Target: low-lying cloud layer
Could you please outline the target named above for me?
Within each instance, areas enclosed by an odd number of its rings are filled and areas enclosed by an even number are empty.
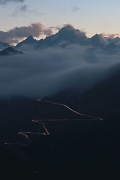
[[[42,35],[50,36],[52,34],[52,30],[48,28],[47,28],[42,24],[38,22],[34,23],[33,23],[27,26],[17,27],[14,28],[7,31],[8,32],[0,31],[0,41],[5,42],[7,42],[11,44],[15,42],[15,43],[19,40],[27,37],[31,35],[34,37],[38,37]]]
[[[86,90],[94,85],[100,80],[108,76],[111,70],[109,70],[111,66],[115,64],[119,61],[119,57],[115,56],[106,56],[102,57],[103,61],[101,63],[99,58],[97,63],[91,63],[93,59],[87,59],[90,61],[88,62],[82,57],[83,53],[79,54],[79,50],[60,50],[58,51],[43,51],[35,55],[35,54],[28,55],[14,56],[0,57],[0,97],[5,96],[23,95],[31,97],[37,97],[53,95],[64,89],[69,88],[74,86],[78,87],[80,91]]]

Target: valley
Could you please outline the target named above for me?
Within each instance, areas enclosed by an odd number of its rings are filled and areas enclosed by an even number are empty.
[[[108,37],[101,34],[96,34],[89,38],[84,31],[76,29],[71,25],[68,24],[59,29],[57,33],[52,34],[50,29],[46,32],[44,28],[40,23],[32,24],[29,28],[36,26],[42,27],[45,33],[51,33],[44,39],[37,40],[31,35],[20,41],[16,41],[15,47],[4,42],[0,42],[0,125],[0,159],[2,166],[0,169],[0,175],[3,174],[6,180],[10,177],[10,180],[18,179],[27,180],[46,180],[50,179],[54,180],[79,180],[77,179],[86,180],[92,179],[99,180],[118,180],[120,176],[119,166],[120,158],[120,134],[119,130],[120,126],[120,37]],[[17,28],[18,31],[22,28]]]

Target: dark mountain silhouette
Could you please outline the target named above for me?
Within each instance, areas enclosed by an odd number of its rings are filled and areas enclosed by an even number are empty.
[[[36,178],[45,180],[49,178],[53,179],[76,180],[80,179],[85,180],[91,179],[96,180],[107,179],[114,180],[119,180],[120,176],[119,166],[120,158],[119,152],[120,150],[120,107],[120,64],[117,64],[110,69],[111,74],[106,79],[102,80],[92,88],[84,92],[80,93],[78,84],[73,88],[59,93],[52,97],[44,97],[43,100],[51,101],[63,104],[65,104],[78,112],[82,114],[91,115],[96,117],[103,118],[103,120],[98,120],[75,114],[64,107],[55,104],[42,102],[35,99],[31,99],[23,97],[16,97],[5,99],[0,98],[0,107],[1,111],[0,116],[0,126],[1,144],[9,151],[21,159],[26,163],[26,156],[28,157],[27,162],[27,167],[38,172]],[[6,153],[4,154],[0,149],[2,166],[1,170],[5,172],[3,176],[15,177],[20,174],[20,178],[24,179],[24,175],[28,177],[32,178],[31,172],[23,165],[14,157],[9,157]],[[25,136],[20,135],[19,140],[17,133],[21,131],[35,132],[40,133],[46,131],[41,124],[31,122],[32,119],[43,119],[44,125],[50,133],[48,136],[40,135],[28,135],[30,142],[29,146],[10,145],[4,145],[5,142],[28,143],[28,141]],[[74,119],[71,121],[67,121],[49,122],[49,119],[60,119],[58,118]],[[80,117],[80,121],[76,120]]]
[[[36,180],[36,178],[35,174],[31,172],[28,168],[24,166],[18,158],[13,156],[8,153],[3,149],[0,146],[0,179],[3,180],[24,180],[28,179],[32,180],[34,179]]]
[[[114,49],[119,47],[113,42],[109,43],[106,47],[108,49]]]
[[[22,52],[17,50],[10,46],[11,47],[8,47],[4,49],[1,51],[0,50],[0,55],[11,55],[20,54],[24,54]]]
[[[116,43],[120,42],[120,37],[118,37],[112,38],[108,37],[106,38],[109,43]]]
[[[92,88],[82,93],[77,92],[77,86],[73,89],[60,92],[48,100],[65,104],[66,104],[80,112],[84,114],[95,115],[93,116],[102,117],[104,120],[99,123],[96,128],[94,123],[91,133],[87,131],[83,130],[85,134],[81,137],[87,136],[87,145],[89,144],[90,146],[85,148],[85,153],[81,159],[77,160],[69,166],[68,171],[68,176],[72,173],[71,178],[78,179],[79,177],[84,180],[92,179],[96,180],[97,179],[114,179],[118,180],[120,178],[120,174],[118,166],[120,158],[119,154],[120,144],[119,140],[120,136],[119,130],[120,126],[120,108],[119,110],[120,102],[120,63],[111,68],[111,76],[101,81],[96,85]],[[93,142],[94,145],[89,149],[89,148]],[[87,123],[83,125],[85,129]],[[90,129],[90,124],[88,124],[88,125]],[[93,140],[91,138],[93,134]],[[94,139],[96,135],[96,140]],[[88,143],[88,139],[90,140]]]
[[[29,37],[17,44],[16,47],[18,48],[23,45],[27,44],[28,45],[37,43],[37,40],[35,39],[31,36],[29,36]]]
[[[38,102],[36,99],[32,99],[17,97],[6,99],[0,99],[0,106],[1,110],[0,117],[1,118],[0,125],[1,129],[0,132],[3,142],[19,142],[15,135],[20,131],[28,131],[37,132],[45,132],[41,124],[30,123],[33,118],[36,119],[43,117],[45,126],[50,133],[48,136],[38,135],[28,135],[30,139],[30,145],[25,147],[14,145],[10,147],[8,145],[8,151],[12,152],[16,155],[20,154],[29,156],[27,166],[38,172],[36,178],[45,180],[51,177],[51,179],[76,180],[80,179],[83,180],[93,179],[104,180],[108,179],[113,180],[119,180],[120,176],[119,165],[120,158],[119,154],[120,148],[120,131],[119,133],[120,125],[120,83],[120,65],[118,64],[111,68],[111,76],[100,82],[92,88],[82,94],[77,92],[77,86],[73,89],[63,91],[52,97],[43,98],[43,100],[56,102],[67,105],[73,109],[83,114],[92,115],[105,119],[101,121],[97,120],[88,120],[84,117],[81,121],[76,121],[77,116],[76,116],[61,106],[55,105],[51,103]],[[24,176],[30,179],[33,176],[19,161],[12,157],[10,158],[6,153],[4,154],[0,150],[3,167],[5,177],[7,176],[16,178],[17,175],[24,180]],[[73,118],[73,121],[49,122],[48,119],[56,119],[60,117],[69,118]],[[23,155],[23,161],[25,161],[25,157]]]
[[[115,54],[119,52],[120,48],[120,46],[117,45],[113,42],[112,42],[108,44],[105,49],[107,53],[108,52],[110,54]]]
[[[36,40],[31,36],[28,37],[28,38],[21,42],[16,45],[17,48],[20,47],[25,44],[29,44],[28,45],[32,44],[36,47],[34,48],[44,48],[55,46],[60,47],[58,46],[63,47],[65,47],[70,44],[88,45],[90,44],[89,39],[84,32],[74,29],[71,25],[66,25],[68,26],[63,27],[59,32],[55,34],[45,38],[46,39],[42,39],[38,41]]]
[[[55,46],[65,47],[70,44],[88,45],[89,44],[89,40],[85,34],[84,32],[80,32],[80,31],[73,28],[72,26],[68,25],[64,27],[57,33],[56,34],[46,38],[44,40],[40,40],[39,39],[37,48],[43,47],[46,46],[46,47]]]
[[[90,39],[91,44],[95,47],[97,47],[101,48],[106,46],[106,42],[104,41],[106,41],[102,34],[97,34],[92,37]]]
[[[75,44],[84,46],[91,45],[94,47],[99,48],[104,48],[110,43],[119,43],[120,39],[119,37],[113,38],[107,38],[105,37],[101,34],[95,34],[93,37],[89,38],[87,37],[85,33],[79,30],[74,28],[73,26],[69,25],[67,25],[61,29],[55,34],[45,38],[45,39],[36,40],[31,36],[30,36],[16,45],[17,48],[19,48],[23,45],[33,45],[34,49],[44,48],[53,47],[59,47],[64,48],[71,44]]]
[[[76,29],[75,30],[72,26],[68,25],[64,27],[63,27],[57,34],[61,40],[68,40],[70,44],[71,43],[76,43],[82,45],[87,45],[89,44],[89,40],[84,32],[79,31],[81,30]]]
[[[8,43],[4,42],[0,42],[0,48],[4,49],[5,48],[9,47],[10,45]]]
[[[120,113],[119,107],[120,105],[120,63],[118,63],[118,64],[112,67],[111,66],[110,72],[107,77],[103,80],[99,81],[93,88],[91,88],[88,90],[81,93],[80,90],[82,88],[80,85],[79,80],[76,84],[76,86],[67,91],[63,91],[59,93],[52,97],[52,100],[57,102],[66,103],[68,102],[70,105],[70,102],[73,102],[73,104],[71,103],[71,107],[75,103],[77,108],[78,107],[80,112],[85,113],[92,114],[95,116],[102,116],[106,117],[111,113],[116,113],[114,112]]]

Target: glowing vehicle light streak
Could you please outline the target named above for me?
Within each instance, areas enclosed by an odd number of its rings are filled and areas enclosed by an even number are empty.
[[[97,119],[49,119],[50,122],[54,122],[63,121],[75,121],[73,120],[77,121],[81,121],[86,120],[90,121],[90,120],[94,121],[95,120],[99,120]]]
[[[100,119],[48,119],[44,120],[32,120],[32,122],[34,122],[39,123],[44,121],[45,122],[52,122],[65,121],[85,121],[83,120],[90,121],[98,121]]]
[[[37,101],[42,102],[49,103],[53,103],[51,104],[62,106],[66,108],[74,113],[84,117],[88,117],[89,119],[80,119],[82,118],[75,119],[65,119],[67,118],[59,119],[48,119],[44,120],[46,119],[38,120],[32,120],[32,122],[37,123],[43,124],[42,125],[45,131],[45,133],[29,132],[18,132],[18,135],[26,136],[24,137],[29,141],[28,144],[16,143],[12,143],[8,142],[4,144],[9,145],[11,145],[9,146],[13,145],[28,146],[30,144],[30,140],[27,134],[35,135],[36,134],[41,135],[45,135],[45,136],[50,134],[48,131],[48,130],[43,122],[48,122],[46,121],[53,122],[68,121],[79,120],[77,121],[93,120],[91,121],[98,120],[96,121],[100,120],[104,120],[101,118],[100,118],[88,115],[82,114],[72,109],[68,106],[64,104],[54,103],[56,102],[50,101],[42,100],[42,97],[41,99],[37,99]],[[91,117],[93,119],[90,119]]]
[[[18,135],[22,135],[26,137],[28,139],[29,143],[28,144],[16,143],[12,143],[8,142],[4,144],[6,145],[14,145],[27,146],[30,144],[30,140],[28,136],[24,133],[22,132],[18,132]]]
[[[100,118],[88,115],[82,114],[72,109],[66,105],[64,104],[54,103],[56,102],[50,101],[42,100],[42,97],[41,99],[37,99],[37,101],[41,102],[40,101],[47,103],[51,103],[57,105],[66,107],[68,109],[74,113],[78,114],[78,115],[91,118],[100,120],[104,120],[101,118]]]
[[[19,135],[21,135],[25,136],[28,140],[29,141],[27,145],[27,147],[30,143],[30,140],[28,136],[27,137],[26,133],[22,132],[18,132]]]
[[[26,144],[16,143],[12,143],[8,142],[4,144],[7,145],[17,145],[24,146],[28,146]]]
[[[46,128],[44,123],[40,121],[36,120],[32,120],[32,122],[39,123],[41,123],[42,124],[44,129],[45,129],[45,133],[39,133],[37,134],[49,135],[51,133],[49,133],[47,128]]]

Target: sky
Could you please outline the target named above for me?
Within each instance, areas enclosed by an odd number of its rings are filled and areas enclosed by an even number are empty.
[[[8,43],[17,43],[20,39],[25,38],[30,35],[32,35],[38,39],[48,36],[57,32],[60,27],[64,26],[64,24],[70,24],[74,26],[74,28],[82,30],[86,32],[88,37],[90,37],[97,33],[98,34],[103,33],[106,35],[112,35],[119,36],[120,23],[120,9],[119,11],[120,4],[120,0],[64,0],[58,1],[60,0],[0,0],[0,41],[4,41]],[[12,42],[10,38],[14,38],[13,42]],[[22,36],[20,34],[22,30]],[[26,33],[23,33],[24,30]],[[27,30],[29,33],[27,34]],[[15,34],[15,38],[14,37]]]

